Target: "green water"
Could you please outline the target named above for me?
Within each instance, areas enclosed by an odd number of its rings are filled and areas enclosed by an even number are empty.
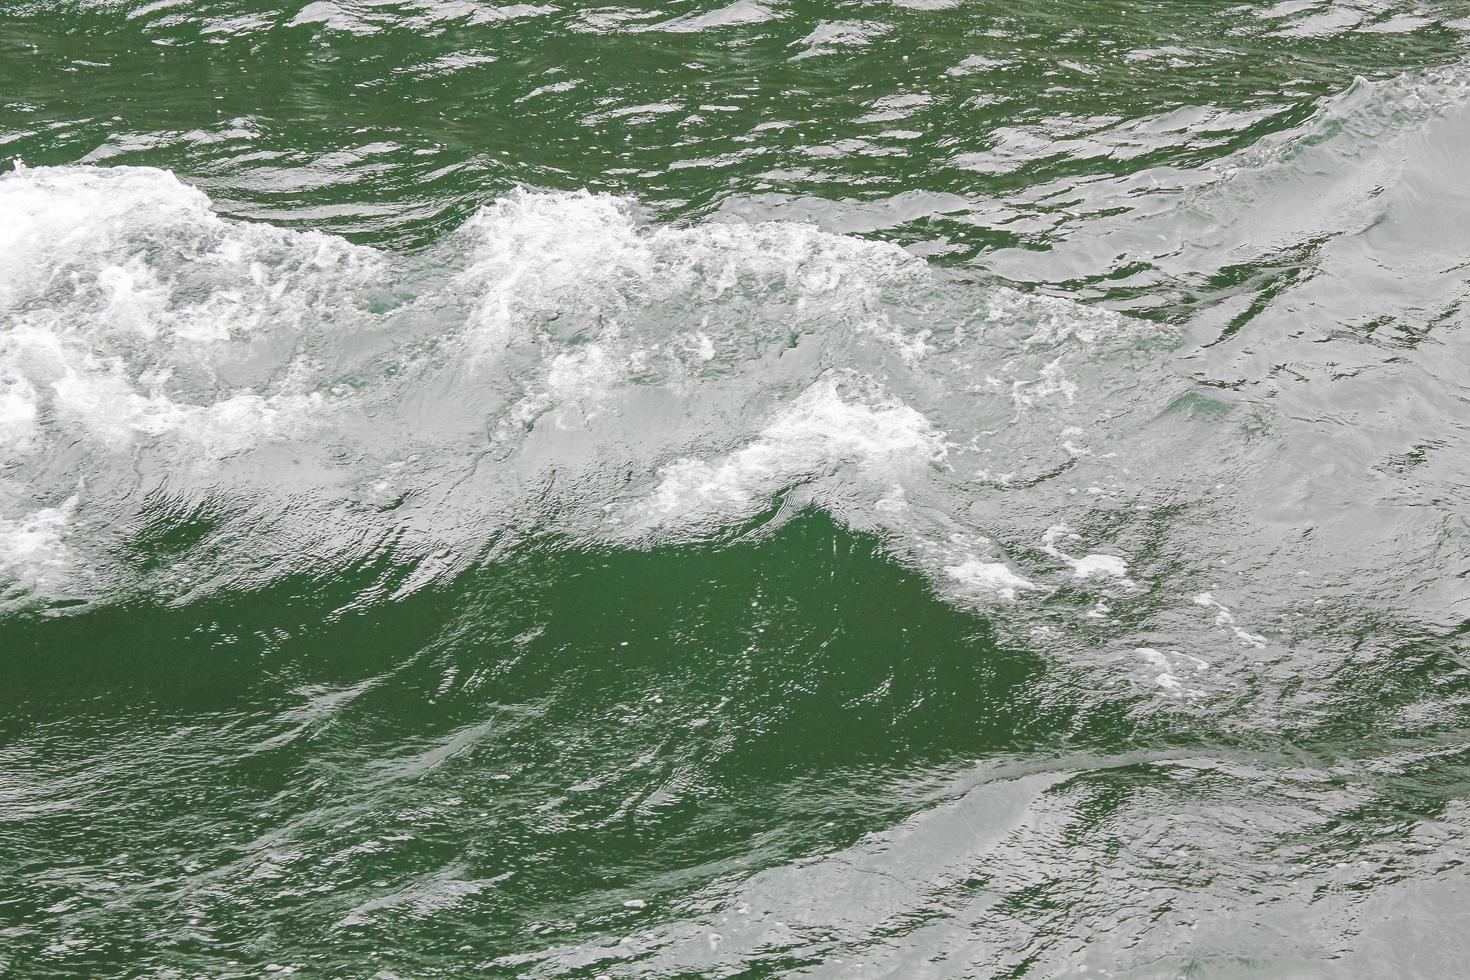
[[[1470,956],[1470,402],[1470,3],[1282,3],[696,2],[608,7],[450,1],[0,0],[0,754],[0,977],[1458,977]]]

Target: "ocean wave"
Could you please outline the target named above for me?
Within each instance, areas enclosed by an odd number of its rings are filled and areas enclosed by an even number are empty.
[[[1326,308],[1348,295],[1310,277],[1279,293],[1231,343],[1190,347],[1179,329],[1052,295],[1030,294],[939,269],[896,246],[789,222],[650,223],[631,200],[589,193],[517,191],[487,205],[433,247],[400,253],[217,215],[204,195],[162,170],[80,167],[23,169],[0,178],[0,209],[18,217],[6,229],[0,343],[0,570],[12,610],[148,596],[164,602],[385,561],[393,570],[371,594],[398,596],[478,565],[531,537],[571,547],[642,547],[765,533],[811,507],[879,540],[952,602],[982,607],[1058,650],[1184,651],[1210,662],[1295,643],[1289,624],[1305,610],[1326,631],[1361,603],[1439,625],[1456,620],[1463,591],[1438,571],[1463,537],[1451,514],[1463,484],[1448,359],[1417,351],[1384,361],[1375,347],[1302,331],[1310,303]],[[1372,198],[1440,231],[1442,263],[1409,268],[1402,221],[1380,221],[1319,249],[1319,266],[1443,285],[1434,342],[1456,346],[1453,309],[1464,288],[1453,227],[1437,225],[1419,192],[1445,162],[1438,127],[1457,124],[1453,107],[1426,116],[1424,167],[1397,171]],[[1258,364],[1249,337],[1271,330],[1270,364]],[[1224,626],[1193,598],[1216,595],[1232,617]],[[1386,413],[1386,390],[1410,393]],[[1056,631],[1061,609],[1076,630]],[[1358,516],[1323,524],[1323,512]]]
[[[954,280],[898,248],[788,223],[647,225],[629,201],[586,193],[517,193],[487,206],[436,247],[412,253],[386,253],[324,235],[220,218],[204,195],[161,170],[69,167],[23,169],[0,178],[0,209],[6,211],[0,351],[0,437],[12,462],[4,477],[5,564],[13,596],[44,596],[58,562],[73,561],[99,573],[97,599],[125,584],[126,526],[156,498],[230,496],[250,511],[252,535],[281,534],[300,558],[341,554],[346,543],[398,533],[405,560],[448,549],[468,561],[496,535],[542,533],[629,544],[700,536],[790,499],[892,537],[897,551],[939,570],[1005,557],[964,519],[964,492],[1007,439],[995,435],[1027,416],[1025,460],[1044,454],[1065,466],[1095,405],[1085,375],[1109,357],[1170,343],[1168,331],[1097,309]],[[262,549],[258,539],[232,555],[247,566]]]

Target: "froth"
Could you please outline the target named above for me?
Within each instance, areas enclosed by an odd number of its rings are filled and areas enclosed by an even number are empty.
[[[7,323],[0,340],[0,435],[12,451],[34,447],[41,430],[89,433],[104,450],[124,447],[135,438],[176,433],[211,452],[233,452],[280,428],[286,415],[313,410],[322,400],[292,376],[297,366],[283,349],[350,306],[383,263],[377,254],[327,236],[226,221],[213,214],[206,197],[165,172],[146,169],[38,168],[0,177],[0,211],[8,217],[0,234],[0,307]]]
[[[874,298],[883,286],[927,277],[925,263],[894,246],[826,234],[810,226],[773,222],[758,224],[708,224],[691,227],[651,227],[639,221],[629,201],[591,193],[545,194],[518,191],[478,212],[462,230],[471,256],[459,285],[478,296],[473,320],[494,340],[505,341],[526,327],[568,318],[555,329],[564,337],[588,326],[590,311],[604,318],[635,307],[676,299],[685,303],[699,298],[751,299],[778,287],[789,295],[768,297],[776,303],[802,303],[840,294],[849,305]]]
[[[17,217],[4,228],[4,332],[0,336],[0,441],[15,460],[0,505],[14,570],[40,554],[109,570],[105,544],[62,533],[57,502],[77,495],[71,512],[84,518],[102,503],[124,520],[160,493],[182,499],[235,495],[254,517],[242,549],[336,556],[387,538],[449,570],[493,536],[544,531],[632,544],[698,534],[788,501],[793,507],[820,506],[850,525],[877,532],[948,590],[975,596],[1018,596],[1034,587],[966,517],[977,470],[1017,450],[1034,457],[1037,426],[1054,426],[1059,448],[1096,410],[1091,352],[1129,347],[1140,327],[1116,315],[950,279],[901,249],[790,223],[649,225],[629,202],[601,194],[516,192],[487,206],[432,250],[395,256],[324,235],[221,219],[203,195],[160,170],[74,168],[26,170],[0,177],[0,208]],[[1109,563],[1079,559],[1078,576],[1117,574]]]
[[[890,484],[896,470],[941,462],[948,452],[944,436],[923,415],[892,397],[876,397],[870,402],[845,399],[836,380],[828,377],[801,394],[748,444],[715,460],[683,458],[665,467],[652,494],[633,509],[634,518],[662,525],[684,525],[697,518],[727,518],[746,514],[792,484],[851,466],[849,477],[859,477],[880,486]]]

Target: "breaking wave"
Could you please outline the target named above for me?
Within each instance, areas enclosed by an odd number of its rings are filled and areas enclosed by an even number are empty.
[[[387,548],[433,577],[527,533],[632,545],[715,534],[773,511],[820,505],[851,526],[876,530],[954,589],[1005,596],[1034,587],[969,518],[967,488],[1008,485],[1082,456],[1108,364],[1170,342],[1169,331],[1093,308],[954,279],[899,249],[788,223],[649,226],[628,201],[584,193],[516,193],[485,208],[437,248],[391,255],[326,235],[222,219],[202,193],[158,169],[25,168],[0,179],[0,209],[12,216],[0,245],[6,330],[0,336],[0,434],[7,459],[0,522],[11,599],[100,598],[144,585],[183,595],[222,575],[258,578],[302,562],[352,559]],[[162,514],[214,520],[208,535],[143,576],[127,557],[130,535]]]

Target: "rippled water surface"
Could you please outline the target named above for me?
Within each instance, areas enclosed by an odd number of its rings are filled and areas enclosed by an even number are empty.
[[[719,0],[605,7],[461,0],[0,0],[0,976],[29,977],[1462,977],[1470,952],[1470,204],[1470,2],[1252,3]]]

